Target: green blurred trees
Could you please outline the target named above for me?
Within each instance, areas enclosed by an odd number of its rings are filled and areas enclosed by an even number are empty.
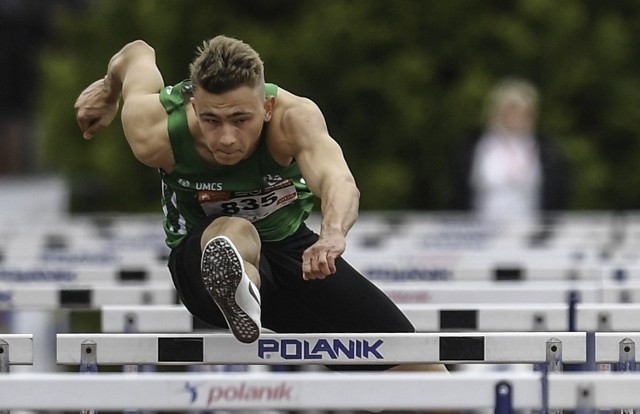
[[[74,188],[73,206],[77,211],[96,210],[156,211],[159,206],[159,179],[156,172],[139,164],[130,153],[118,122],[89,142],[83,140],[75,123],[73,102],[83,88],[103,75],[109,58],[125,43],[140,37],[154,46],[167,84],[182,81],[197,46],[205,39],[221,33],[243,39],[257,49],[265,61],[268,80],[298,94],[312,98],[323,108],[331,133],[341,144],[362,191],[362,209],[445,209],[454,189],[449,184],[448,161],[460,139],[479,124],[484,96],[495,80],[512,75],[527,77],[540,87],[542,98],[541,129],[555,137],[570,158],[575,172],[574,209],[640,209],[640,91],[640,56],[634,46],[640,43],[640,1],[624,0],[448,0],[240,0],[95,0],[82,12],[60,11],[56,19],[57,36],[41,58],[43,78],[38,110],[41,117],[40,151],[48,166],[67,175]]]

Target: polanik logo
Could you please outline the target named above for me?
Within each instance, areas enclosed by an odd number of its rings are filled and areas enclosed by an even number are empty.
[[[242,382],[238,384],[219,385],[211,386],[201,385],[204,389],[206,398],[206,407],[213,407],[218,404],[231,403],[263,403],[275,401],[292,401],[293,386],[285,382],[281,382],[276,384],[257,384]],[[184,389],[189,395],[191,405],[203,402],[199,401],[199,386],[186,382]]]
[[[384,359],[381,349],[384,342],[381,338],[374,341],[364,340],[351,340],[343,341],[339,339],[333,339],[301,340],[300,339],[258,339],[258,357],[262,359],[270,359],[275,356],[285,360],[345,360],[364,359],[379,360]]]

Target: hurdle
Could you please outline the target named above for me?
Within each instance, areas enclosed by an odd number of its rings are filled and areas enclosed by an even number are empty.
[[[370,280],[383,282],[396,281],[492,281],[507,281],[511,280],[528,281],[563,280],[600,280],[603,276],[600,263],[593,258],[588,259],[570,249],[551,252],[547,251],[512,249],[501,249],[493,251],[476,250],[448,252],[406,247],[401,249],[393,248],[382,251],[374,249],[362,249],[346,253],[344,258]]]
[[[0,377],[0,408],[16,409],[83,410],[88,407],[97,410],[147,409],[151,410],[246,409],[250,410],[279,409],[287,410],[380,409],[464,409],[493,408],[496,404],[497,387],[507,385],[511,396],[509,407],[520,409],[539,409],[541,405],[541,377],[539,373],[517,374],[475,375],[436,373],[386,373],[224,373],[165,373],[133,374],[111,373],[91,375],[62,373],[50,374],[12,375],[10,380]]]
[[[20,265],[25,262],[70,265],[95,264],[110,264],[145,263],[151,265],[165,263],[169,248],[165,245],[160,219],[154,222],[152,227],[149,223],[138,223],[146,218],[131,219],[121,225],[109,224],[105,225],[88,222],[82,217],[73,217],[56,224],[44,223],[32,228],[19,228],[12,230],[3,225],[5,233],[11,234],[11,241],[0,244],[1,263],[8,265]]]
[[[622,332],[627,331],[640,331],[640,305],[633,303],[586,304],[578,303],[576,306],[576,330],[593,332],[600,331]]]
[[[640,301],[640,282],[629,281],[614,283],[582,281],[578,283],[563,281],[533,282],[452,282],[395,282],[375,283],[398,304],[418,303],[429,304],[438,304],[491,303],[495,304],[536,303],[542,304],[555,303],[567,303],[570,294],[578,294],[582,303],[624,303]],[[120,286],[123,292],[129,289],[174,290],[169,277],[163,273],[166,278],[162,280],[145,280],[144,272],[133,271],[127,272],[120,272],[117,281],[85,282],[77,282],[75,276],[67,271],[57,271],[57,273],[32,282],[0,282],[0,307],[12,304],[11,299],[22,295],[17,291],[22,291],[26,298],[35,295],[40,295],[34,302],[24,299],[19,300],[30,307],[39,302],[43,303],[61,305],[54,300],[50,300],[45,293],[35,293],[43,290],[75,291],[80,290],[91,291],[87,286],[95,286],[95,296],[101,296],[100,290],[105,291]],[[95,305],[107,304],[128,303],[124,299],[118,302],[102,300]],[[146,303],[135,299],[130,304]],[[163,303],[159,300],[150,303]]]
[[[0,266],[0,284],[22,284],[45,283],[100,283],[104,282],[119,283],[148,282],[171,282],[171,276],[166,266],[152,266],[143,264],[118,266],[105,263],[91,266],[83,265],[42,265],[33,262],[27,266],[23,265],[19,267],[9,266]]]
[[[598,362],[612,364],[618,364],[613,366],[621,371],[635,371],[637,362],[636,345],[640,339],[640,333],[636,332],[595,332],[595,357]]]
[[[419,332],[433,332],[449,330],[494,332],[509,331],[567,331],[571,330],[587,332],[606,331],[640,331],[640,305],[628,303],[605,303],[525,304],[495,304],[477,304],[445,305],[423,304],[400,304],[400,308],[411,321]]]
[[[546,304],[553,303],[568,303],[571,295],[578,295],[580,303],[629,303],[640,302],[640,281],[586,281],[506,281],[502,282],[494,281],[457,281],[435,282],[374,282],[377,286],[398,304],[417,303],[449,304],[482,303],[505,304],[530,303]]]
[[[33,364],[33,335],[29,334],[0,334],[0,373],[9,373],[11,365],[29,365]]]
[[[51,329],[52,324],[59,326],[63,318],[70,318],[71,312],[95,310],[104,305],[128,304],[150,305],[165,304],[174,304],[178,302],[176,291],[171,282],[128,282],[112,283],[108,282],[94,283],[59,283],[51,282],[21,283],[0,283],[0,310],[9,312],[6,319],[7,331],[13,333],[31,333],[45,338],[53,343],[54,339]],[[56,369],[55,360],[55,351],[53,346],[41,346],[39,342],[34,349],[36,362],[31,369],[40,369],[41,365],[46,366],[45,370]],[[24,316],[26,311],[31,311],[28,317]]]
[[[593,412],[597,409],[617,409],[632,413],[635,407],[640,407],[640,395],[638,391],[640,380],[638,373],[564,373],[560,375],[548,375],[548,396],[547,400],[549,408],[558,410],[569,409],[574,409],[578,412]]]
[[[103,306],[99,308],[101,325],[101,332],[106,333],[186,333],[193,332],[198,329],[199,322],[189,312],[182,304],[171,304],[169,305],[119,305]]]
[[[571,315],[571,304],[481,304],[444,305],[436,304],[400,304],[399,307],[416,328],[417,332],[443,332],[448,331],[467,332],[471,331],[488,332],[569,331],[573,321],[573,329],[580,332],[625,331],[640,331],[640,305],[627,303],[621,304],[608,304],[576,303]],[[107,333],[129,333],[133,332],[166,333],[176,332],[185,333],[197,331],[215,330],[215,328],[203,327],[181,303],[167,305],[107,305],[99,308],[102,332]]]
[[[475,223],[462,215],[394,212],[392,217],[381,213],[363,213],[350,235],[355,247],[344,256],[375,280],[376,275],[396,279],[400,273],[407,274],[406,265],[416,262],[409,267],[426,270],[428,280],[441,277],[443,268],[463,279],[493,278],[498,279],[553,279],[578,276],[589,278],[597,276],[598,271],[590,271],[601,263],[592,260],[591,250],[596,250],[594,246],[605,243],[611,231],[611,218],[596,217],[598,230],[591,228],[577,232],[578,248],[574,242],[557,244],[547,249],[531,249],[521,242],[531,230],[531,225],[497,229],[484,223]],[[25,231],[22,227],[13,229],[12,240],[2,255],[12,264],[14,258],[21,262],[26,258],[62,265],[120,263],[158,263],[159,256],[166,256],[168,250],[162,241],[164,237],[160,224],[162,217],[154,215],[127,216],[100,216],[92,217],[78,216]],[[369,241],[377,235],[392,236],[394,241],[381,247]],[[465,248],[466,241],[471,238],[486,245],[479,250],[475,241],[472,248]],[[576,233],[575,229],[564,228],[566,233]],[[439,239],[444,240],[443,246],[432,242]],[[451,260],[443,260],[443,251],[448,256]],[[575,251],[582,251],[577,260]],[[314,217],[309,224],[314,227]],[[378,269],[369,272],[371,266]],[[402,258],[398,264],[398,254]]]
[[[578,294],[581,303],[625,303],[640,302],[640,282],[604,283],[571,283],[550,281],[545,283],[531,282],[456,282],[436,283],[410,282],[377,284],[390,298],[400,305],[409,304],[507,304],[526,303],[549,304],[567,303],[571,294]],[[105,282],[93,284],[75,283],[0,283],[0,309],[25,307],[30,308],[57,308],[70,306],[97,307],[104,305],[129,304],[167,304],[176,303],[175,289],[170,282],[150,282],[134,283]],[[109,298],[109,294],[117,297]]]
[[[174,287],[169,283],[117,284],[104,283],[99,285],[39,283],[35,284],[0,284],[0,310],[26,310],[95,309],[106,305],[129,304],[172,304],[178,302]]]
[[[556,304],[511,304],[499,305],[481,304],[451,305],[419,304],[402,304],[398,306],[420,332],[463,331],[498,332],[537,331],[568,331],[568,305]],[[203,329],[182,304],[173,305],[122,305],[104,306],[99,309],[102,329],[103,333],[146,332],[190,332]],[[598,313],[593,315],[594,321],[606,317]],[[616,323],[618,317],[610,316],[609,323]],[[602,312],[606,311],[606,306],[602,306]],[[583,318],[587,324],[590,318]]]
[[[553,350],[554,358],[562,357],[562,361],[568,363],[585,363],[585,332],[522,332],[521,333],[445,334],[422,333],[370,334],[263,334],[256,342],[249,344],[240,343],[229,333],[179,334],[56,334],[57,362],[63,365],[81,365],[86,357],[81,350],[89,344],[93,345],[91,356],[98,365],[150,364],[155,365],[243,364],[271,364],[294,365],[312,364],[333,365],[339,364],[376,365],[424,363],[524,363],[538,364],[549,362],[549,345],[557,345]]]
[[[562,373],[548,376],[548,397],[542,397],[541,373],[433,373],[387,373],[257,373],[193,374],[159,373],[139,375],[116,373],[89,375],[63,373],[51,374],[17,374],[9,376],[0,375],[0,409],[56,410],[82,410],[88,407],[99,410],[147,409],[160,411],[181,410],[216,409],[350,410],[454,410],[483,410],[494,409],[496,413],[510,413],[514,410],[569,409],[585,410],[606,409],[621,409],[640,406],[640,395],[637,391],[640,378],[639,373]]]

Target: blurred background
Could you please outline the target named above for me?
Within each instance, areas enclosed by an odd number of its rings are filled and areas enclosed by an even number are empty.
[[[138,163],[128,149],[118,121],[91,141],[83,140],[75,121],[73,103],[84,87],[104,75],[109,58],[127,42],[140,38],[153,45],[167,85],[186,79],[188,66],[202,40],[221,34],[239,38],[255,47],[265,61],[267,81],[316,101],[323,110],[332,136],[341,144],[362,192],[362,210],[410,209],[436,211],[450,209],[457,189],[452,185],[453,159],[458,147],[471,132],[481,127],[486,94],[499,79],[516,76],[528,79],[539,88],[539,128],[550,137],[568,159],[572,173],[571,210],[631,210],[640,208],[640,57],[640,2],[633,0],[446,0],[266,0],[0,0],[1,65],[0,98],[0,178],[58,177],[70,194],[70,209],[74,212],[116,211],[159,212],[160,181],[157,172]]]

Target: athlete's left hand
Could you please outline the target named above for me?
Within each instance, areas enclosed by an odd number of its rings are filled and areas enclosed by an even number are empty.
[[[342,255],[346,247],[345,236],[337,234],[328,236],[321,234],[319,240],[303,252],[302,259],[303,280],[322,279],[336,272],[335,260]]]

